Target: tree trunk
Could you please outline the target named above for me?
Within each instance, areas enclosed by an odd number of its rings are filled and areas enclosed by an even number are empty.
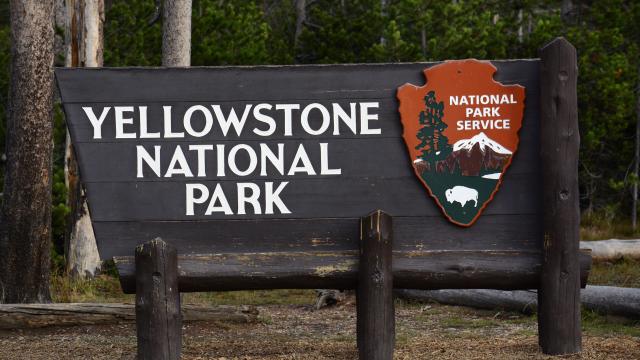
[[[425,301],[432,301],[443,304],[465,306],[482,309],[516,311],[528,314],[534,313],[537,308],[537,299],[536,290],[525,290],[509,291],[485,289],[453,290],[410,290],[398,289],[393,292],[399,297],[410,300]],[[589,286],[582,290],[580,295],[582,306],[587,309],[606,315],[622,316],[634,319],[640,318],[640,289],[605,286]]]
[[[300,37],[304,28],[304,24],[306,20],[306,0],[295,0],[296,24],[294,38],[294,50],[298,50]]]
[[[424,25],[423,25],[421,29],[421,47],[423,60],[427,61],[427,48],[426,29]]]
[[[168,67],[186,67],[190,66],[191,50],[191,26],[192,0],[164,0],[163,19],[162,65]]]
[[[638,189],[638,179],[640,167],[640,65],[638,68],[637,92],[636,113],[636,124],[635,145],[634,168],[634,179],[632,197],[632,215],[631,213],[632,229],[635,231],[637,228],[637,211]]]
[[[68,131],[67,131],[65,155],[65,179],[68,189],[68,204],[71,210],[68,220],[67,242],[65,247],[66,263],[66,269],[72,275],[82,277],[93,277],[100,268],[101,264],[86,198],[79,174],[75,155]],[[104,5],[103,0],[68,0],[66,4],[67,10],[66,43],[67,47],[66,56],[66,67],[101,67],[103,63],[103,39]]]
[[[561,18],[563,22],[567,23],[571,21],[573,17],[573,5],[572,0],[562,0],[561,5]]]
[[[0,217],[0,302],[22,303],[50,301],[49,284],[51,231],[52,126],[53,54],[54,37],[53,20],[54,11],[53,0],[10,0],[11,35],[11,84],[6,149],[7,162],[5,175],[4,196]]]
[[[609,239],[611,240],[589,241],[580,241],[580,249],[591,249],[591,256],[594,262],[599,261],[613,261],[625,258],[636,259],[640,259],[640,240],[627,240]]]
[[[131,304],[83,303],[58,303],[39,305],[29,304],[25,305],[11,304],[0,305],[0,329],[41,328],[51,326],[98,325],[130,323],[135,321],[135,306]],[[198,321],[209,321],[233,323],[256,323],[258,311],[255,307],[247,306],[229,306],[225,305],[211,306],[183,305],[181,309],[183,320],[187,322]]]

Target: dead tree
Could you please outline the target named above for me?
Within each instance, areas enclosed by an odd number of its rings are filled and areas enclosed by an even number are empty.
[[[66,264],[67,271],[73,275],[81,277],[93,277],[99,269],[101,264],[84,189],[79,174],[77,162],[68,131],[67,130],[65,156],[65,181],[68,188],[68,204],[71,210],[69,215],[65,246]],[[65,66],[70,67],[101,67],[103,63],[103,40],[104,0],[69,0],[65,2],[66,9],[65,43],[66,47]]]
[[[162,54],[162,65],[168,67],[185,67],[190,66],[191,52],[191,28],[192,0],[164,0],[163,7],[163,31]]]
[[[4,189],[4,197],[0,214],[0,302],[11,303],[50,302],[49,273],[51,235],[52,112],[54,38],[53,19],[54,11],[53,0],[10,0],[11,35],[11,83],[7,129],[6,155],[7,160]]]

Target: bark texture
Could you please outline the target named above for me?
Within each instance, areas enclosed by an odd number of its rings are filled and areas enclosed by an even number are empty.
[[[294,2],[296,14],[296,24],[294,38],[294,46],[296,50],[298,48],[299,44],[300,37],[304,29],[306,18],[306,12],[307,0],[295,0]]]
[[[10,329],[39,328],[53,326],[100,325],[109,324],[131,323],[135,321],[135,308],[133,304],[83,303],[58,303],[54,304],[6,304],[0,305],[0,329]],[[214,321],[232,323],[257,323],[258,310],[254,307],[248,306],[229,306],[225,305],[211,306],[183,305],[181,309],[183,320],[187,322],[200,321]]]
[[[516,311],[528,314],[534,313],[537,309],[537,290],[524,290],[508,291],[487,289],[451,290],[411,290],[399,289],[394,291],[398,297],[411,300],[426,301],[433,301],[443,304],[465,306],[482,309]],[[605,286],[590,286],[581,290],[581,301],[584,308],[606,315],[622,316],[634,319],[640,318],[640,289]]]
[[[541,49],[540,82],[541,137],[540,156],[542,162],[543,248],[543,259],[541,281],[538,294],[539,308],[538,324],[539,328],[539,342],[545,355],[561,355],[581,352],[580,281],[580,259],[579,252],[580,218],[578,177],[579,135],[576,86],[578,74],[576,49],[565,38],[557,38]]]
[[[190,66],[191,50],[191,26],[192,0],[164,0],[163,13],[163,32],[162,55],[162,65],[168,67],[183,67]]]
[[[71,210],[69,216],[65,250],[67,271],[75,276],[84,277],[93,277],[99,270],[101,264],[86,198],[79,174],[77,162],[68,132],[67,132],[65,156],[65,179],[68,189],[68,203]],[[103,63],[103,40],[104,0],[66,0],[66,67],[101,67]]]
[[[10,0],[11,33],[11,84],[6,148],[7,164],[5,177],[4,194],[0,218],[0,302],[22,303],[50,301],[49,280],[51,221],[52,126],[53,54],[54,37],[53,20],[54,11],[53,0]]]
[[[640,259],[640,240],[627,240],[609,239],[611,240],[591,241],[580,241],[580,249],[587,249],[591,250],[591,254],[593,261],[613,261],[626,258]]]
[[[631,215],[632,229],[636,230],[637,226],[637,214],[638,192],[638,179],[640,172],[640,65],[638,68],[638,77],[636,105],[636,129],[635,138],[634,161],[634,168],[633,172],[635,176],[632,191],[632,213]]]

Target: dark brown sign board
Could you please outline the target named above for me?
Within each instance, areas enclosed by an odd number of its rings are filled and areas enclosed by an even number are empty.
[[[178,251],[178,280],[180,291],[196,291],[289,288],[356,288],[362,233],[361,218],[377,208],[392,215],[393,287],[418,289],[463,288],[540,289],[545,258],[543,246],[544,212],[541,118],[556,115],[541,113],[545,87],[555,89],[558,76],[541,85],[541,60],[490,61],[496,69],[494,80],[504,86],[517,85],[527,90],[518,147],[490,203],[471,226],[460,226],[448,221],[416,175],[404,141],[397,91],[404,84],[424,85],[424,70],[441,63],[232,67],[56,69],[56,76],[88,203],[101,258],[115,258],[125,292],[135,292],[134,247],[159,236]],[[581,283],[585,283],[590,257],[581,258]],[[565,108],[559,101],[551,111]]]
[[[131,256],[135,246],[158,236],[177,248],[179,254],[324,254],[309,264],[329,274],[347,263],[331,255],[358,250],[360,218],[374,209],[382,209],[394,217],[394,250],[398,256],[415,257],[466,254],[503,265],[504,274],[481,281],[464,281],[465,260],[459,259],[449,265],[459,267],[460,278],[455,287],[531,288],[535,281],[509,281],[508,269],[522,259],[532,276],[537,276],[541,243],[540,220],[539,105],[538,60],[495,61],[497,82],[525,86],[527,94],[519,149],[496,197],[474,226],[464,229],[448,223],[414,174],[403,139],[396,91],[403,83],[424,84],[423,70],[436,64],[353,65],[163,69],[56,69],[56,73],[72,140],[75,147],[101,257]],[[218,183],[233,214],[207,210]],[[332,121],[323,124],[321,111],[316,108],[309,111],[309,129],[302,128],[301,113],[311,104],[318,104],[328,111]],[[259,209],[246,202],[244,211],[238,208],[238,191],[257,192]],[[275,167],[261,147],[267,147],[277,156],[280,147],[284,153],[282,170]],[[223,125],[233,108],[239,123],[246,114],[242,129]],[[356,121],[335,120],[334,104],[354,117]],[[141,156],[155,156],[158,148],[160,161],[157,174]],[[285,184],[268,214],[265,192],[272,194]],[[185,112],[192,109],[191,133],[185,129]],[[258,106],[261,114],[273,117],[273,123],[256,120]],[[293,160],[302,146],[309,162]],[[189,169],[182,169],[175,149],[179,148]],[[92,126],[90,116],[97,120],[104,114],[100,128]],[[214,118],[209,129],[202,107]],[[294,257],[287,261],[290,268],[298,266]],[[146,118],[146,130],[141,128],[141,116]],[[246,177],[235,173],[253,169]],[[292,116],[288,129],[286,107]],[[124,119],[116,129],[116,115]],[[306,130],[321,130],[326,129],[313,136]],[[196,200],[189,209],[188,195]],[[199,167],[199,153],[206,168]],[[434,283],[419,287],[443,287]],[[250,289],[261,284],[247,284]]]

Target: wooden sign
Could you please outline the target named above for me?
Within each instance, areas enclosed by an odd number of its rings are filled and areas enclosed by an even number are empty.
[[[361,359],[391,359],[393,352],[393,288],[429,289],[448,288],[539,289],[540,345],[547,354],[568,354],[580,350],[579,286],[586,284],[591,256],[579,252],[577,81],[576,51],[567,41],[559,37],[541,50],[541,59],[496,61],[463,60],[441,63],[193,68],[56,69],[56,76],[88,203],[101,258],[115,260],[124,292],[136,292],[139,341],[143,350],[155,348],[147,334],[157,328],[176,350],[180,348],[179,292],[288,288],[357,288],[358,342]]]
[[[420,87],[407,83],[398,89],[401,118],[404,128],[403,135],[415,173],[450,221],[461,226],[470,226],[475,222],[497,192],[506,171],[511,163],[518,146],[518,132],[521,128],[524,108],[524,87],[518,84],[504,86],[493,79],[496,69],[490,62],[473,60],[456,60],[428,68],[424,72],[428,84]]]
[[[509,171],[500,176],[500,189],[472,227],[464,228],[450,223],[426,192],[412,165],[417,155],[407,153],[400,113],[407,104],[398,102],[398,88],[405,83],[422,84],[427,68],[427,89],[435,89],[438,103],[457,95],[476,94],[470,90],[460,92],[439,90],[443,81],[429,77],[456,63],[159,69],[142,68],[98,69],[56,69],[56,75],[74,147],[76,151],[101,258],[132,256],[135,246],[160,236],[182,255],[208,254],[207,268],[218,277],[214,284],[220,289],[287,287],[351,287],[355,281],[361,217],[379,208],[393,216],[394,268],[407,276],[394,275],[394,286],[529,288],[537,285],[541,249],[538,60],[479,62],[481,72],[471,74],[494,94],[513,94],[514,105],[500,104],[499,112],[509,109],[510,131],[519,133],[519,143],[510,136],[496,137],[494,130],[484,132],[511,151]],[[213,278],[184,277],[180,289],[201,290],[213,284]],[[459,110],[464,117],[466,106],[446,105],[443,122]],[[448,134],[452,145],[478,130]],[[182,266],[202,270],[201,258],[186,259]],[[449,269],[474,267],[473,277]],[[122,276],[126,291],[134,290],[130,277]],[[522,123],[516,116],[525,104]],[[485,199],[479,196],[477,208],[481,208]],[[527,99],[523,99],[522,88],[527,88]],[[479,276],[484,270],[495,276]],[[422,102],[416,116],[426,108]],[[507,123],[494,121],[494,128]],[[271,275],[285,273],[290,277]]]

